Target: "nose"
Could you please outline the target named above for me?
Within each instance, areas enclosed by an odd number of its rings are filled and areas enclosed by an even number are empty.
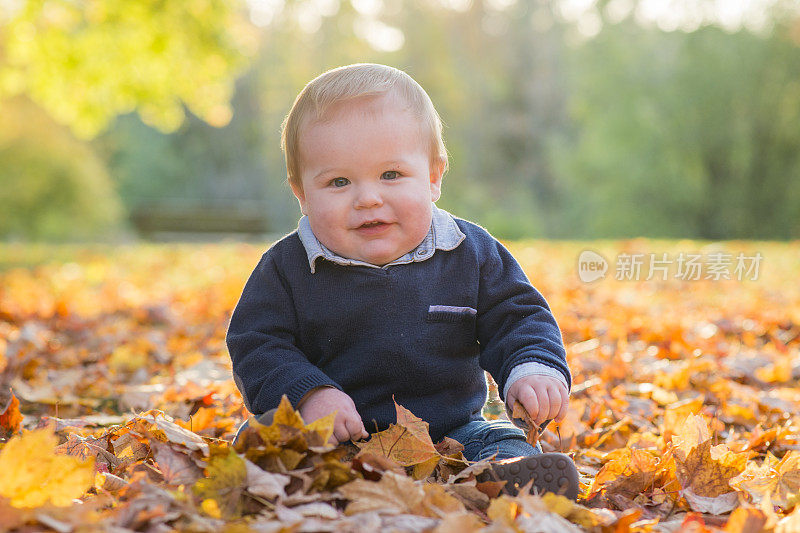
[[[358,186],[354,202],[354,207],[357,209],[380,207],[383,203],[381,195],[376,186],[371,184],[365,185]]]

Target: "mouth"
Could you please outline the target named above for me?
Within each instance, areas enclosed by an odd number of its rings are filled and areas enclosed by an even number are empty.
[[[359,228],[357,229],[361,229],[377,227],[383,225],[387,223],[377,220],[374,221],[372,221],[366,222],[357,227]]]
[[[379,220],[371,220],[363,223],[355,228],[355,229],[361,233],[373,233],[380,232],[385,228],[389,227],[389,223]]]

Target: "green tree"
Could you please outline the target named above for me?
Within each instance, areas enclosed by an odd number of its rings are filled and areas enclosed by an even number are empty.
[[[728,32],[711,25],[690,33],[657,31],[628,22],[606,27],[599,35],[576,50],[570,67],[572,88],[570,108],[575,134],[554,152],[556,164],[570,188],[572,232],[588,236],[623,237],[640,235],[666,237],[735,238],[796,238],[800,233],[800,144],[800,93],[796,84],[800,76],[800,53],[797,45],[781,27],[762,36],[743,30]]]
[[[214,125],[224,125],[231,119],[229,104],[235,75],[245,67],[257,44],[257,38],[243,16],[240,3],[226,0],[146,0],[134,2],[120,2],[113,0],[28,0],[10,4],[10,11],[0,12],[0,98],[23,94],[82,137],[92,137],[108,125],[115,116],[137,110],[144,122],[166,131],[173,131],[184,119],[184,105],[194,114]]]
[[[0,212],[0,236],[13,239],[62,240],[113,237],[119,228],[123,211],[104,164],[85,144],[73,138],[69,132],[36,107],[21,98],[0,105]]]

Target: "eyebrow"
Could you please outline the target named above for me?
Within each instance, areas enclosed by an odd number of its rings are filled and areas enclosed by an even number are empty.
[[[395,159],[382,162],[375,166],[382,167],[401,167],[408,166],[406,161],[399,159]],[[330,167],[322,170],[315,175],[312,179],[312,181],[317,181],[321,179],[323,175],[333,172],[339,173],[342,169],[335,167]],[[343,174],[347,174],[347,172],[343,172]]]

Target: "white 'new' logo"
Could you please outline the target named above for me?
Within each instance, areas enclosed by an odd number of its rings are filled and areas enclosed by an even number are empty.
[[[589,250],[585,250],[581,252],[578,261],[578,273],[580,280],[587,283],[603,278],[608,270],[608,262],[603,256],[596,252]]]

